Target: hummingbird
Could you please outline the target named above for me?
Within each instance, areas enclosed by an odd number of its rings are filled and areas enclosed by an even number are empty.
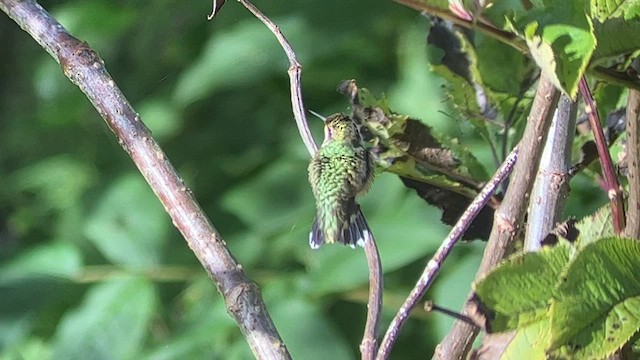
[[[374,176],[374,163],[372,155],[364,146],[361,136],[356,125],[351,118],[344,114],[336,113],[324,119],[324,140],[321,146],[310,162],[308,169],[309,180],[316,203],[316,214],[309,237],[310,248],[316,249],[326,243],[334,243],[338,242],[352,247],[359,246],[364,246],[365,241],[371,236],[371,231],[355,199],[356,195],[366,192],[371,186]]]

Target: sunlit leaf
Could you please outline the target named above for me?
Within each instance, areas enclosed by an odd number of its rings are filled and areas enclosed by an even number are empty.
[[[475,285],[475,293],[480,299],[483,305],[490,309],[491,319],[487,326],[493,332],[499,332],[517,329],[547,317],[548,308],[550,301],[556,294],[556,286],[560,282],[561,274],[569,259],[569,247],[565,244],[550,248],[543,248],[541,252],[527,253],[510,258]]]
[[[563,281],[558,288],[556,298],[551,308],[551,335],[550,346],[560,354],[585,358],[603,358],[610,355],[627,342],[640,328],[640,281],[637,276],[637,265],[640,261],[640,242],[634,239],[612,238],[604,238],[585,247],[571,263]]]

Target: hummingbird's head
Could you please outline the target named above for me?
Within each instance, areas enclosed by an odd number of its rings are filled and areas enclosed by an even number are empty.
[[[359,134],[355,123],[346,114],[338,113],[330,116],[325,119],[325,141],[352,141],[358,139]]]

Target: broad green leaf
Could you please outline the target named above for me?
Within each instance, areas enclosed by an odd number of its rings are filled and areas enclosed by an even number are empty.
[[[492,100],[498,107],[500,104],[492,93],[498,92],[504,94],[509,94],[516,97],[522,90],[523,85],[527,82],[531,75],[532,68],[530,59],[515,49],[504,43],[483,35],[478,35],[475,39],[476,44],[475,51],[477,59],[477,76],[481,77],[483,85],[490,90],[487,95],[493,98]]]
[[[627,299],[607,313],[606,317],[598,319],[585,328],[577,335],[566,344],[550,352],[554,356],[559,359],[604,359],[611,355],[629,341],[632,337],[636,335],[640,329],[640,296]]]
[[[525,30],[525,37],[532,56],[545,75],[560,89],[572,98],[576,96],[578,89],[578,82],[583,75],[596,45],[596,39],[593,33],[591,22],[585,17],[584,22],[579,24],[567,23],[551,23],[542,27],[535,21],[529,24]]]
[[[622,55],[629,54],[640,49],[640,37],[636,36],[640,31],[640,15],[631,19],[624,19],[621,17],[610,18],[602,22],[596,20],[593,24],[595,35],[598,41],[598,45],[594,51],[592,60],[594,64],[598,64],[604,62],[610,58],[616,58]]]
[[[510,258],[475,285],[475,292],[484,306],[488,308],[493,315],[488,327],[493,332],[500,332],[517,329],[529,324],[537,322],[547,316],[550,301],[556,294],[555,289],[559,281],[563,269],[569,259],[569,246],[562,243],[552,248],[543,248],[540,252],[517,255]]]
[[[627,342],[640,328],[640,280],[637,275],[640,258],[640,244],[637,240],[620,238],[604,238],[585,247],[570,264],[563,281],[558,288],[556,297],[551,309],[551,322],[552,328],[550,349],[558,349],[559,353],[586,358],[602,358],[608,356]]]
[[[547,360],[547,355],[546,350],[550,333],[550,323],[548,318],[542,317],[535,322],[520,328],[516,331],[515,335],[502,354],[499,360]]]
[[[0,285],[4,285],[44,277],[59,277],[68,279],[72,279],[80,273],[82,265],[81,255],[78,248],[69,243],[57,242],[53,242],[48,244],[40,246],[23,253],[16,258],[0,267]]]
[[[590,0],[591,10],[591,16],[600,20],[606,20],[613,17],[617,17],[623,15],[627,16],[637,14],[640,10],[640,1],[636,0]]]
[[[579,240],[577,244],[578,248],[582,248],[604,237],[609,237],[614,235],[613,222],[611,214],[611,206],[607,204],[598,209],[594,214],[587,216],[579,221],[576,225],[576,228],[579,232]]]
[[[142,177],[138,175],[125,175],[116,181],[100,198],[83,231],[87,237],[101,252],[108,259],[115,264],[144,268],[159,263],[162,252],[162,246],[167,239],[168,225],[169,218],[159,201]]]
[[[157,296],[154,286],[150,281],[142,278],[122,278],[91,286],[82,304],[75,310],[66,314],[58,327],[54,342],[53,359],[134,359],[141,349],[148,330],[149,323],[156,312]]]

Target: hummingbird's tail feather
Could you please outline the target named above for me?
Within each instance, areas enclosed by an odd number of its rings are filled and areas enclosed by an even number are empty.
[[[341,233],[337,240],[339,242],[354,248],[357,246],[364,247],[366,241],[371,238],[371,231],[365,218],[358,205],[354,201],[353,205],[352,214],[348,219],[348,223],[343,226]],[[326,238],[316,216],[313,223],[312,229],[309,235],[309,244],[312,249],[317,249],[326,243]]]
[[[325,241],[324,233],[321,228],[318,221],[317,217],[313,220],[312,229],[309,235],[309,244],[312,249],[317,249],[324,245]]]

